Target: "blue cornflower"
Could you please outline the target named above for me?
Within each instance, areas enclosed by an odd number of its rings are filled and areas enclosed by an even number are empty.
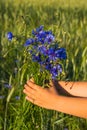
[[[16,101],[17,100],[20,100],[20,96],[15,96]]]
[[[32,38],[28,38],[30,39],[27,39],[24,45],[24,46],[28,46],[36,41]]]
[[[55,61],[56,60],[55,49],[51,47],[52,48],[49,48],[48,52],[48,56],[50,60]]]
[[[55,51],[56,57],[60,59],[66,59],[67,57],[65,48],[59,48],[59,49]]]
[[[52,34],[52,31],[45,31],[45,33],[46,35],[51,34]]]
[[[50,71],[52,75],[52,77],[57,77],[58,75],[58,70],[56,65],[52,67]]]
[[[37,33],[41,31],[42,29],[43,31],[44,26],[42,24],[40,27],[36,28],[36,31]]]
[[[49,44],[53,42],[54,42],[55,38],[52,34],[48,34],[46,37],[44,42]]]
[[[12,32],[8,32],[6,36],[7,36],[8,40],[10,40],[11,41],[14,36],[13,36]]]
[[[46,37],[46,35],[45,31],[40,31],[38,35],[37,36],[37,37],[44,38]]]
[[[59,64],[55,65],[57,66],[58,72],[58,73],[62,73],[62,66]]]
[[[44,39],[38,36],[36,39],[36,42],[44,44]]]
[[[0,99],[4,99],[6,97],[4,95],[0,95]]]
[[[33,54],[32,57],[32,61],[40,63],[42,60],[41,59],[41,55],[38,54],[38,55]]]
[[[6,83],[4,85],[5,88],[12,88],[12,86],[10,84]]]
[[[52,64],[51,63],[47,63],[46,65],[45,63],[45,69],[50,71],[52,67]]]
[[[35,29],[37,30],[32,30],[32,34],[35,36],[41,31],[42,31],[44,26],[42,25],[39,27]]]
[[[44,41],[46,37],[46,35],[45,31],[42,30],[38,33],[37,33],[36,37],[35,35],[37,42],[39,42],[43,44],[44,44]]]
[[[54,78],[58,77],[59,74],[62,73],[62,66],[59,64],[57,64],[53,66],[50,71],[52,75],[52,79],[56,79]]]
[[[55,61],[56,60],[55,55],[56,54],[52,55],[49,55],[50,62],[51,61]]]
[[[48,51],[46,47],[44,46],[39,46],[38,49],[39,52],[44,55],[47,55],[47,51]]]
[[[48,50],[48,55],[54,54],[55,50],[54,48],[50,47]]]

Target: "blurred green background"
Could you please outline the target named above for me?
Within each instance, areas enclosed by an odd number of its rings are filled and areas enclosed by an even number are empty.
[[[25,97],[23,93],[22,94],[23,86],[26,81],[30,76],[30,69],[36,73],[38,68],[29,66],[29,59],[23,45],[28,36],[29,37],[32,30],[33,29],[43,24],[46,30],[52,30],[55,36],[57,41],[59,41],[61,47],[65,47],[67,51],[67,59],[66,64],[64,68],[66,75],[66,80],[79,81],[87,81],[87,4],[86,0],[80,0],[82,1],[76,0],[38,0],[0,0],[0,130],[38,130],[63,130],[66,128],[69,130],[87,130],[87,120],[62,113],[54,111],[50,111],[40,108],[25,101]],[[18,41],[15,39],[10,42],[6,39],[6,33],[10,31],[13,32],[14,35],[18,37]],[[19,96],[21,98],[19,100],[15,99],[16,96]],[[10,88],[6,87],[7,84],[12,86]],[[7,102],[8,97],[9,97],[9,101]]]

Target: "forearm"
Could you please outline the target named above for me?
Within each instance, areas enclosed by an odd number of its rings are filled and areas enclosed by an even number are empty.
[[[78,98],[72,97],[58,96],[58,98],[56,98],[56,101],[54,103],[55,108],[53,109],[67,114],[69,114],[80,117],[85,118],[87,118],[87,98]]]
[[[67,82],[63,81],[59,81],[58,83],[60,86],[62,88],[69,93],[74,96],[85,97],[87,97],[87,82],[70,82],[72,81],[68,82],[70,81]]]

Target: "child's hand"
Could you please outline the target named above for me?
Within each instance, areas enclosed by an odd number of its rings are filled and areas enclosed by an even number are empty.
[[[55,106],[54,104],[56,103],[56,97],[60,96],[59,95],[56,90],[52,82],[50,83],[50,87],[48,88],[42,88],[42,87],[35,84],[34,81],[35,80],[30,79],[32,80],[28,80],[26,84],[24,86],[25,89],[23,91],[26,95],[26,99],[31,102],[41,107],[43,107],[49,109],[54,109],[54,105]],[[58,98],[57,101],[58,103]]]

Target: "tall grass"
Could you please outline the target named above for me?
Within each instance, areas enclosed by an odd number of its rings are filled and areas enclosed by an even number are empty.
[[[2,98],[4,99],[0,99],[0,130],[57,130],[64,130],[64,128],[68,128],[68,130],[87,130],[87,120],[62,113],[54,111],[49,110],[49,111],[38,107],[26,101],[23,92],[23,87],[29,77],[30,79],[31,74],[30,70],[33,69],[33,73],[37,73],[37,68],[33,65],[29,67],[29,60],[28,55],[23,45],[26,38],[29,37],[32,29],[37,27],[40,25],[44,25],[46,29],[51,29],[55,35],[56,38],[59,42],[60,46],[65,47],[67,51],[67,60],[64,69],[66,73],[66,76],[64,80],[83,81],[87,81],[87,24],[87,8],[84,0],[79,2],[79,6],[77,1],[71,1],[67,0],[67,2],[54,0],[48,0],[45,2],[44,0],[40,1],[34,1],[36,0],[30,1],[31,0],[26,1],[22,0],[23,1],[11,0],[1,0],[0,3],[0,96],[6,96]],[[8,31],[13,32],[18,37],[18,41],[15,39],[10,42],[7,40],[5,36]],[[5,87],[5,83],[11,85],[11,88]],[[20,100],[16,100],[14,96],[20,96]]]

